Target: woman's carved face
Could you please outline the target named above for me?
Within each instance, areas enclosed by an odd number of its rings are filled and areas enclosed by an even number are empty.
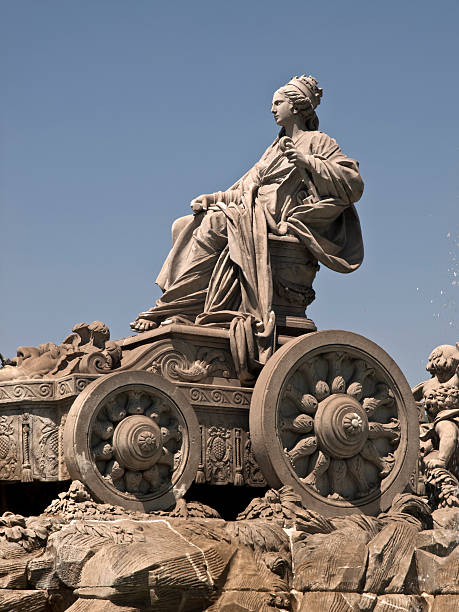
[[[273,97],[272,106],[271,111],[277,124],[284,127],[290,123],[291,123],[294,115],[293,110],[292,104],[288,100],[280,91],[276,91]]]

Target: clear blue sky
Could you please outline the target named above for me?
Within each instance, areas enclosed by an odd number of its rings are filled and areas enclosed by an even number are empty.
[[[367,254],[361,270],[344,276],[322,268],[315,284],[317,299],[308,312],[320,329],[339,328],[359,332],[380,344],[396,360],[412,385],[424,378],[426,357],[435,345],[459,340],[459,279],[458,98],[457,39],[459,8],[457,0],[421,1],[238,1],[159,2],[142,0],[4,0],[0,2],[1,78],[1,247],[0,352],[13,357],[17,346],[64,339],[74,323],[99,319],[108,323],[114,339],[130,334],[129,322],[161,293],[152,283],[170,246],[170,222],[189,211],[189,201],[198,194],[226,188],[252,165],[278,132],[269,110],[272,92],[295,74],[313,74],[325,92],[319,110],[321,129],[337,139],[346,153],[359,160],[367,188],[358,206]]]

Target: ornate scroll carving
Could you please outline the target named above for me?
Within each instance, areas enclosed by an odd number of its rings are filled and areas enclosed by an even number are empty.
[[[252,393],[251,390],[233,390],[226,388],[221,388],[212,386],[200,387],[195,386],[191,387],[181,387],[183,391],[187,396],[192,405],[215,406],[215,405],[233,407],[249,407]]]
[[[28,402],[41,402],[45,400],[55,400],[73,397],[77,395],[93,380],[98,377],[94,375],[86,377],[79,375],[72,374],[62,379],[52,380],[32,380],[19,383],[11,382],[0,383],[0,404],[18,404],[25,400]]]
[[[202,347],[195,350],[192,356],[188,355],[186,349],[182,352],[178,350],[168,350],[156,358],[147,370],[160,375],[171,381],[200,382],[210,377],[219,375],[225,378],[229,378],[231,367],[228,362],[228,356],[221,350]]]

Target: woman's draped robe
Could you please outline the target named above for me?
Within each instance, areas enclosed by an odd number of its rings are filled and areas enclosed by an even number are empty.
[[[312,181],[317,198],[309,198],[305,176],[281,151],[278,137],[265,152],[258,163],[224,194],[225,199],[236,197],[235,204],[222,210],[184,217],[175,222],[173,228],[173,246],[156,281],[164,293],[153,309],[138,316],[158,322],[172,316],[182,316],[198,324],[229,325],[232,355],[241,380],[248,381],[273,352],[274,314],[271,310],[272,296],[272,278],[268,245],[268,232],[279,234],[279,223],[286,222],[287,234],[297,237],[320,262],[337,272],[348,273],[358,268],[363,260],[363,245],[359,220],[353,204],[362,196],[363,184],[356,162],[343,154],[335,141],[321,131],[302,132],[294,143],[295,147],[309,158],[309,189]]]

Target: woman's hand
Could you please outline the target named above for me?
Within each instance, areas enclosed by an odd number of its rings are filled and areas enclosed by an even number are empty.
[[[214,204],[216,200],[216,194],[202,194],[191,201],[190,205],[194,213],[195,214],[199,213],[203,211],[207,211],[210,206]]]
[[[308,158],[311,156],[306,156],[294,147],[290,147],[285,149],[284,154],[290,162],[294,164],[298,168],[302,167],[304,168],[308,168],[310,164]]]

